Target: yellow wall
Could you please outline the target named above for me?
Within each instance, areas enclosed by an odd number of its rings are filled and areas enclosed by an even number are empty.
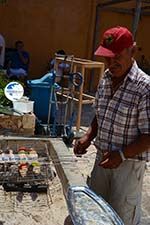
[[[5,38],[7,47],[13,47],[15,40],[23,40],[25,47],[30,53],[31,58],[30,73],[30,78],[34,78],[42,76],[47,70],[49,58],[53,57],[55,52],[59,49],[64,49],[67,54],[73,54],[77,57],[86,58],[92,58],[92,53],[94,49],[93,42],[95,28],[96,12],[96,6],[100,0],[54,0],[56,1],[48,0],[7,0],[7,4],[0,4],[0,32]],[[109,27],[116,25],[123,25],[132,28],[132,16],[118,13],[103,11],[100,15],[100,20],[96,42],[96,46],[98,46],[102,32]],[[150,16],[145,16],[141,18],[139,25],[137,39],[138,43],[142,50],[138,55],[145,53],[147,59],[150,60],[149,33]],[[94,89],[96,88],[98,75],[94,75],[94,80],[95,84]],[[88,87],[90,77],[87,75],[86,83],[86,87]]]
[[[92,11],[91,2],[90,0],[75,1],[73,0],[54,0],[56,1],[48,0],[8,0],[6,4],[0,4],[0,33],[2,33],[5,38],[7,47],[13,47],[14,42],[17,40],[23,40],[25,44],[25,48],[29,51],[31,56],[30,77],[38,77],[46,71],[49,58],[54,56],[54,53],[59,49],[63,49],[69,54],[73,54],[79,57],[86,57],[88,53],[87,54],[87,49],[90,23]]]

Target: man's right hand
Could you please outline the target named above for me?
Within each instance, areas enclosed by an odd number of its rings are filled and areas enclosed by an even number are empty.
[[[91,142],[86,135],[81,138],[75,141],[74,148],[74,154],[79,157],[80,157],[88,151],[86,149],[90,146]]]
[[[75,141],[74,150],[75,155],[81,157],[82,155],[83,154],[84,154],[88,151],[86,150],[90,145],[92,140],[96,137],[97,133],[97,120],[95,115],[92,121],[91,125],[88,129],[85,135],[81,138]]]

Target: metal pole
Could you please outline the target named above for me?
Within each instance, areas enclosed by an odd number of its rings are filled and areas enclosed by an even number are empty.
[[[140,18],[141,12],[142,0],[135,0],[136,2],[136,6],[134,16],[132,27],[132,31],[134,39],[136,38],[136,35],[137,31]]]

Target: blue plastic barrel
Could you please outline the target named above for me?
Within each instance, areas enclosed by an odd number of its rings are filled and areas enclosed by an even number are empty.
[[[47,123],[48,119],[49,108],[49,104],[51,104],[50,123],[53,123],[55,117],[56,109],[56,103],[54,98],[54,94],[52,93],[54,82],[54,77],[52,73],[48,73],[50,74],[46,74],[45,77],[46,78],[45,80],[43,76],[41,79],[32,80],[28,80],[27,83],[28,87],[32,90],[31,91],[29,98],[33,101],[34,101],[34,112],[37,118],[43,123]],[[52,94],[52,98],[51,96]]]

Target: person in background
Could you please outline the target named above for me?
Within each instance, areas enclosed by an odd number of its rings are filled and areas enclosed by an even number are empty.
[[[60,57],[64,57],[64,61],[63,61],[60,63],[59,64],[56,73],[57,71],[57,80],[60,80],[63,75],[65,75],[69,74],[70,70],[70,64],[66,62],[67,55],[66,55],[65,51],[61,49],[62,50],[58,50],[55,55],[59,57],[60,55]],[[54,67],[55,65],[55,58],[51,60],[50,63],[50,72],[52,72],[56,69]]]
[[[75,142],[74,153],[78,156],[86,153],[87,149],[90,145],[93,138],[97,149],[97,154],[91,176],[88,182],[89,187],[96,193],[104,198],[114,209],[122,219],[125,225],[136,225],[140,224],[141,201],[142,185],[146,162],[150,160],[150,77],[139,68],[134,58],[136,44],[130,31],[124,27],[113,27],[104,32],[102,40],[100,45],[96,51],[95,55],[104,57],[107,67],[103,77],[98,86],[95,98],[95,115],[90,127],[85,135]]]
[[[28,75],[29,64],[30,60],[29,54],[28,52],[24,50],[24,43],[21,41],[16,41],[15,46],[15,51],[12,52],[9,63],[8,76],[9,78],[16,79],[23,81],[25,81]]]
[[[55,58],[54,58],[50,60],[50,65],[49,63],[50,71],[52,71],[54,70],[55,61]],[[60,51],[59,49],[56,53],[56,55],[65,56],[66,54],[64,50],[62,48]]]
[[[4,38],[0,33],[0,68],[1,70],[4,66],[5,52],[5,42]]]

